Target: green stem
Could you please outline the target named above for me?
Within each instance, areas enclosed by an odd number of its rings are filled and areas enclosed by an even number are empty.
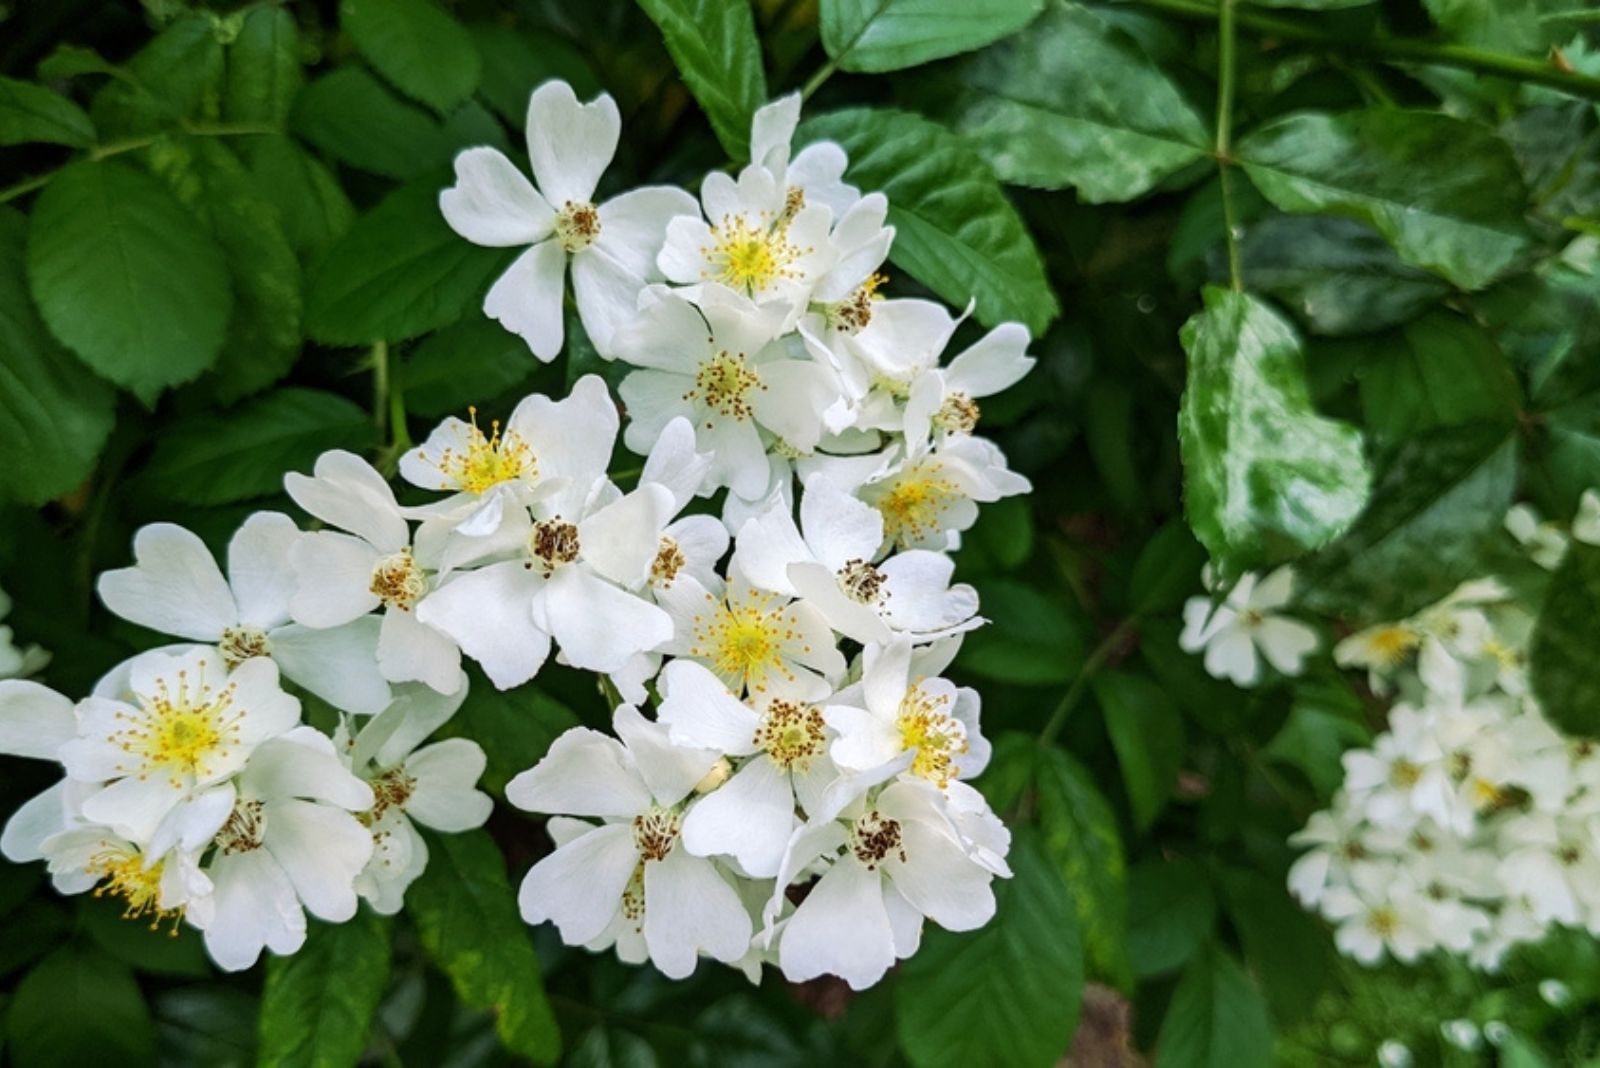
[[[802,101],[808,101],[813,95],[838,69],[838,60],[830,59],[813,74],[802,87],[801,92]]]
[[[1232,188],[1232,170],[1231,139],[1236,72],[1235,0],[1221,0],[1218,11],[1219,47],[1219,85],[1217,103],[1215,153],[1218,164],[1230,282],[1235,292],[1243,289],[1242,267],[1238,239],[1238,223]]]
[[[1594,100],[1600,100],[1600,78],[1559,68],[1548,61],[1487,51],[1470,46],[1399,38],[1373,38],[1336,34],[1290,17],[1279,16],[1241,7],[1236,16],[1238,25],[1260,35],[1321,45],[1355,53],[1359,58],[1433,64],[1539,84]],[[1216,23],[1221,13],[1219,6],[1199,0],[1131,0],[1134,6],[1189,20]]]
[[[1134,614],[1121,621],[1091,652],[1071,685],[1038,735],[1038,741],[1041,746],[1051,745],[1065,725],[1071,713],[1094,677],[1138,625],[1140,615]]]
[[[93,146],[86,150],[80,158],[96,162],[119,155],[149,147],[161,140],[170,133],[176,133],[197,136],[216,136],[220,137],[262,135],[282,132],[276,127],[242,124],[193,124],[185,123],[176,129],[158,134]],[[0,190],[0,205],[46,185],[58,174],[78,159],[74,158],[49,171],[20,181]]]

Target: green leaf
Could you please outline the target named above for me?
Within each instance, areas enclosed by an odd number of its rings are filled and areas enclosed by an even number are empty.
[[[465,28],[431,0],[341,0],[339,20],[363,57],[388,81],[405,94],[443,113],[461,103],[477,88],[481,67],[479,56]]]
[[[1353,520],[1366,501],[1371,476],[1362,451],[1361,435],[1355,428],[1323,417],[1314,409],[1306,383],[1303,352],[1293,328],[1268,306],[1247,294],[1210,286],[1204,292],[1205,309],[1187,322],[1179,335],[1189,357],[1188,378],[1178,421],[1184,468],[1185,511],[1191,525],[1224,577],[1286,561],[1329,542]]]
[[[860,107],[828,113],[802,122],[796,142],[836,141],[850,157],[847,177],[866,191],[882,191],[891,202],[887,221],[898,230],[890,255],[891,261],[948,302],[961,306],[975,299],[977,320],[988,327],[1010,319],[1022,322],[1038,336],[1059,311],[1035,243],[990,171],[961,138],[935,123],[905,111]]]
[[[1089,203],[1120,202],[1141,197],[1166,177],[1204,157],[1212,151],[1212,137],[1203,115],[1134,37],[1101,13],[1074,3],[1056,3],[1025,33],[975,56],[961,68],[962,89],[951,122],[1005,182],[1050,189],[1076,187],[1080,198]],[[939,4],[948,10],[971,11],[973,6]]]
[[[103,140],[130,138],[165,131],[185,119],[214,120],[220,116],[225,66],[224,51],[219,35],[218,19],[209,12],[184,14],[141,48],[125,65],[126,78],[113,78],[94,96],[90,112]]]
[[[98,952],[68,946],[53,953],[27,974],[17,986],[6,1016],[7,1062],[19,1068],[55,1068],[59,1066],[113,1063],[120,1067],[156,1064],[154,1030],[149,1011],[130,969]]]
[[[1554,576],[1534,629],[1531,650],[1531,676],[1534,690],[1547,717],[1569,734],[1589,736],[1600,734],[1600,661],[1595,648],[1595,620],[1600,617],[1600,547],[1574,541]]]
[[[551,79],[561,79],[570,83],[580,100],[592,98],[603,90],[601,82],[580,51],[562,39],[551,35],[526,31],[518,32],[499,25],[475,24],[467,28],[484,66],[477,93],[501,118],[519,132],[525,127],[530,94],[540,84]]]
[[[1240,246],[1246,289],[1266,294],[1298,314],[1313,334],[1336,336],[1368,333],[1405,323],[1450,290],[1448,284],[1424,271],[1405,265],[1375,229],[1356,220],[1327,216],[1294,216],[1273,214],[1248,228]]]
[[[195,214],[207,223],[227,259],[235,300],[222,353],[206,380],[210,397],[226,405],[271,385],[287,373],[301,351],[302,281],[300,266],[273,207],[259,193],[252,175],[229,149],[214,139],[197,137],[165,142],[151,152],[151,164]]]
[[[148,922],[125,919],[123,903],[117,899],[86,894],[76,898],[78,926],[106,953],[139,971],[152,974],[193,978],[210,978],[214,973],[199,930],[189,926],[162,926],[153,930]]]
[[[1600,480],[1600,409],[1600,393],[1595,393],[1540,413],[1535,449],[1531,450],[1530,459],[1539,488],[1553,510],[1572,512],[1584,492],[1595,487]]]
[[[1135,563],[1129,582],[1129,594],[1134,611],[1142,615],[1177,611],[1197,590],[1197,578],[1205,562],[1205,553],[1185,523],[1179,519],[1172,519],[1146,541]]]
[[[352,920],[338,924],[311,922],[305,943],[293,956],[268,956],[259,1023],[259,1065],[324,1067],[355,1066],[360,1057],[390,975],[390,922],[364,908]]]
[[[209,233],[157,180],[117,162],[79,162],[63,170],[47,186],[35,206],[28,248],[28,275],[41,315],[53,334],[104,377],[127,388],[148,405],[166,388],[193,378],[217,361],[233,301],[223,252]]]
[[[435,418],[465,410],[469,405],[485,403],[526,381],[540,366],[523,339],[487,317],[469,317],[426,338],[404,361],[397,377],[408,411],[419,416]]]
[[[441,728],[441,735],[469,738],[480,743],[485,751],[488,762],[482,781],[485,789],[501,796],[511,777],[539,763],[557,736],[566,730],[579,725],[578,717],[563,704],[531,685],[524,685],[509,691],[499,691],[474,671],[466,698],[455,716]]]
[[[1076,1026],[1083,988],[1083,964],[1073,903],[1059,872],[1045,860],[1035,839],[1020,834],[1010,855],[1014,878],[994,881],[997,910],[994,920],[979,930],[957,934],[928,926],[918,952],[904,963],[895,991],[897,1028],[905,1055],[916,1068],[961,1068],[972,1065],[1052,1065],[1067,1049]]]
[[[245,156],[259,194],[275,207],[285,235],[297,256],[304,260],[314,258],[347,229],[354,217],[354,210],[346,194],[324,165],[287,136],[269,135],[249,139],[245,149]]]
[[[1173,701],[1160,686],[1146,677],[1117,672],[1103,672],[1095,676],[1091,684],[1116,753],[1136,824],[1141,830],[1149,827],[1170,799],[1184,755],[1185,741],[1182,719]]]
[[[92,470],[96,458],[114,423],[114,391],[90,374],[48,334],[29,296],[24,269],[24,251],[28,221],[13,209],[0,209],[0,351],[6,354],[0,365],[0,452],[11,457],[26,457],[28,461],[0,464],[0,497],[36,506],[79,486]]]
[[[1223,873],[1221,883],[1229,917],[1239,933],[1248,962],[1260,976],[1262,989],[1277,1021],[1285,1024],[1307,1016],[1336,968],[1332,943],[1321,921],[1288,896],[1283,878],[1273,878],[1254,871],[1230,870]]]
[[[978,0],[956,5],[946,0],[820,0],[820,31],[824,49],[842,71],[881,72],[896,70],[981,48],[1025,28],[1044,8],[1044,0]]]
[[[83,148],[95,142],[95,128],[88,115],[69,99],[45,87],[0,76],[0,146],[42,142]]]
[[[1282,211],[1321,213],[1356,219],[1374,226],[1408,263],[1434,271],[1464,289],[1481,288],[1513,266],[1531,240],[1523,219],[1526,192],[1515,160],[1506,144],[1484,127],[1442,114],[1388,108],[1333,115],[1303,111],[1266,123],[1239,142],[1236,154],[1258,189]]]
[[[1034,784],[1034,806],[1043,848],[1061,872],[1074,902],[1078,925],[1092,972],[1120,986],[1129,985],[1130,969],[1126,946],[1126,877],[1123,847],[1115,816],[1086,769],[1071,756],[1058,748],[1040,749]]]
[[[1128,930],[1127,951],[1135,976],[1142,978],[1172,971],[1191,959],[1213,929],[1217,903],[1205,872],[1191,860],[1179,859],[1168,862],[1148,861],[1133,867],[1128,874]]]
[[[40,61],[36,69],[37,76],[44,81],[53,82],[68,80],[87,74],[101,74],[116,76],[121,73],[121,69],[103,58],[99,53],[90,48],[59,42],[46,57]]]
[[[1196,957],[1185,971],[1169,1005],[1157,1041],[1156,1068],[1266,1068],[1272,1064],[1273,1030],[1267,1006],[1251,977],[1222,949],[1213,947]]]
[[[1266,755],[1300,770],[1322,798],[1331,797],[1343,780],[1341,761],[1344,750],[1370,743],[1371,733],[1363,721],[1364,708],[1352,692],[1341,685],[1302,683],[1297,685],[1294,703],[1286,720],[1262,751]]]
[[[1438,310],[1407,324],[1399,333],[1371,343],[1369,357],[1358,373],[1366,424],[1380,441],[1394,443],[1428,429],[1478,422],[1512,425],[1516,423],[1522,393],[1503,353],[1484,330],[1468,319]]]
[[[1452,37],[1466,44],[1491,48],[1502,53],[1542,54],[1552,45],[1561,44],[1563,30],[1570,35],[1572,28],[1549,16],[1561,11],[1593,12],[1582,0],[1495,0],[1491,4],[1478,0],[1423,0],[1423,5],[1435,22]]]
[[[259,1005],[255,997],[232,987],[215,984],[195,984],[162,991],[153,998],[159,1031],[159,1044],[171,1064],[205,1065],[209,1068],[246,1068],[256,1063],[256,1037],[258,1030]]]
[[[376,444],[376,431],[368,414],[342,396],[318,390],[295,387],[273,391],[224,413],[203,412],[168,422],[138,482],[161,499],[195,505],[219,505],[280,492],[284,473],[309,469],[318,455],[329,449],[363,450]]]
[[[468,1005],[493,1011],[500,1041],[510,1052],[542,1064],[553,1064],[560,1055],[561,1041],[557,1024],[545,996],[539,965],[506,875],[504,858],[487,831],[475,830],[460,834],[428,834],[431,863],[407,892],[407,907],[426,952],[450,977],[458,996]]]
[[[418,177],[446,163],[453,153],[450,141],[435,116],[397,97],[379,81],[361,68],[347,65],[315,80],[297,96],[291,122],[295,132],[331,157],[360,170],[402,180]]]
[[[760,45],[749,0],[638,0],[640,6],[661,31],[665,45],[684,81],[707,116],[721,145],[734,160],[748,159],[751,116],[766,102],[767,92]]]
[[[304,72],[300,62],[298,32],[294,18],[287,9],[276,7],[258,7],[245,14],[239,33],[226,52],[227,69],[223,100],[223,116],[231,122],[280,126],[287,120],[294,98],[304,83]]]
[[[1050,686],[1065,683],[1075,677],[1083,659],[1084,634],[1080,622],[1064,610],[1062,599],[1051,597],[1024,583],[1010,579],[990,579],[979,584],[980,600],[990,624],[967,635],[959,655],[961,668],[983,677],[1014,685]]]
[[[512,258],[507,250],[478,248],[458,236],[446,224],[437,207],[439,180],[423,180],[396,190],[360,219],[322,256],[310,275],[306,330],[316,340],[335,345],[366,345],[378,340],[401,341],[449,324],[470,311],[475,314],[485,291]]]
[[[1402,446],[1377,479],[1368,507],[1340,540],[1306,562],[1300,570],[1300,600],[1314,609],[1363,621],[1400,619],[1438,600],[1463,581],[1481,575],[1484,550],[1500,532],[1516,484],[1517,444],[1502,428],[1473,426],[1425,433]]]

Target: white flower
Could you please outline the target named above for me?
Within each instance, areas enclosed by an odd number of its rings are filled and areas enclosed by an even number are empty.
[[[1540,922],[1600,927],[1600,827],[1594,818],[1542,813],[1530,813],[1508,818],[1500,830],[1501,861],[1497,872],[1510,893],[1527,899],[1533,917]]]
[[[1371,750],[1348,750],[1343,756],[1345,787],[1354,803],[1360,805],[1369,820],[1381,827],[1407,828],[1425,813],[1448,812],[1451,786],[1440,740],[1435,729],[1432,712],[1400,704],[1390,712],[1391,730],[1375,739]]]
[[[889,765],[905,755],[909,762],[905,773],[945,788],[953,781],[978,775],[988,763],[991,747],[979,730],[980,702],[977,692],[941,678],[913,678],[912,645],[901,638],[886,646],[867,646],[861,681],[836,695],[823,711],[826,723],[839,733],[829,751],[836,764],[848,771],[866,772]]]
[[[329,922],[345,922],[354,916],[359,902],[353,885],[373,853],[372,836],[352,813],[372,808],[373,791],[341,765],[329,738],[305,726],[261,745],[237,779],[200,796],[192,803],[193,817],[174,829],[179,845],[190,845],[201,834],[216,847],[204,871],[214,885],[213,893],[190,903],[186,918],[204,933],[208,952],[223,970],[236,971],[252,966],[264,948],[280,955],[295,952],[305,939],[304,911]]]
[[[995,906],[991,885],[994,873],[972,858],[946,816],[942,794],[925,782],[901,781],[883,788],[870,800],[857,800],[844,818],[810,823],[796,832],[785,855],[768,912],[769,922],[776,920],[788,884],[819,861],[829,865],[779,931],[778,960],[787,980],[801,982],[826,974],[837,975],[858,991],[878,981],[895,961],[916,951],[924,916],[952,932],[976,929],[992,918]]]
[[[1600,491],[1590,489],[1583,493],[1576,516],[1573,521],[1571,534],[1574,539],[1591,545],[1600,545]]]
[[[57,891],[70,894],[83,892],[93,887],[97,895],[123,899],[123,919],[144,921],[153,932],[169,921],[174,929],[193,903],[213,893],[213,882],[200,870],[199,851],[174,848],[158,851],[141,847],[103,826],[76,824],[42,842],[39,853],[45,859]]]
[[[1369,841],[1375,830],[1366,823],[1362,810],[1347,803],[1347,796],[1341,793],[1332,808],[1313,813],[1304,827],[1289,838],[1291,845],[1312,847],[1295,861],[1288,872],[1288,885],[1292,894],[1306,907],[1317,906],[1329,886],[1350,884],[1352,868],[1371,857],[1375,851]]]
[[[50,662],[50,654],[35,644],[16,646],[11,626],[0,625],[0,680],[30,676],[43,669]],[[0,589],[0,619],[4,619],[9,613],[12,606],[11,598]]]
[[[529,871],[518,894],[521,913],[529,924],[553,921],[567,944],[616,943],[622,930],[641,938],[650,960],[667,976],[680,979],[692,973],[700,953],[730,964],[746,956],[752,933],[751,920],[736,890],[712,861],[692,855],[681,843],[685,801],[720,757],[716,752],[673,747],[663,726],[645,721],[634,708],[621,706],[612,723],[620,740],[578,727],[559,737],[538,766],[517,776],[507,787],[507,799],[522,809],[602,820],[568,839]],[[562,837],[577,830],[567,823]]]
[[[96,586],[101,600],[110,611],[132,622],[166,634],[215,645],[230,667],[254,656],[272,657],[285,677],[341,709],[362,713],[377,712],[389,702],[389,686],[377,668],[379,621],[363,617],[320,631],[291,622],[290,602],[296,586],[289,552],[302,533],[285,514],[259,511],[245,520],[228,544],[228,575],[225,579],[204,543],[190,531],[169,523],[147,524],[134,537],[135,565],[102,573]]]
[[[300,702],[280,689],[277,666],[267,658],[250,658],[230,671],[221,654],[203,646],[178,655],[157,650],[137,656],[125,666],[126,689],[114,696],[91,695],[78,705],[78,734],[58,751],[68,775],[79,782],[105,784],[82,802],[83,815],[135,841],[146,841],[173,808],[195,792],[230,778],[243,768],[257,746],[293,728],[299,720]]]
[[[0,753],[37,759],[58,760],[59,749],[77,735],[78,725],[73,701],[41,684],[24,680],[0,679]]]
[[[763,168],[786,190],[798,188],[803,192],[807,201],[827,205],[836,217],[842,217],[861,198],[858,190],[842,180],[848,161],[842,148],[834,142],[814,142],[791,156],[792,137],[798,125],[802,101],[800,93],[791,93],[758,109],[752,118],[751,149],[752,164]]]
[[[809,813],[821,806],[825,789],[839,774],[827,755],[828,737],[821,708],[814,704],[773,697],[752,705],[743,702],[701,664],[677,659],[666,666],[660,677],[659,719],[675,745],[714,751],[740,761],[736,771],[710,789],[689,810],[681,828],[686,849],[698,856],[732,856],[746,875],[761,878],[776,877],[787,842],[797,825],[796,806]]]
[[[618,389],[631,417],[623,438],[631,451],[645,456],[670,419],[685,415],[695,428],[698,450],[711,458],[702,493],[724,486],[748,500],[767,488],[769,442],[806,453],[817,446],[822,430],[821,414],[838,395],[837,383],[829,369],[809,359],[794,359],[785,343],[773,341],[778,326],[768,314],[747,311],[734,296],[718,286],[703,287],[698,306],[670,293],[646,307],[616,335],[617,357],[642,369],[631,372]]]
[[[391,682],[422,681],[444,693],[460,680],[460,650],[444,633],[418,621],[413,610],[432,586],[432,577],[413,549],[409,527],[387,482],[364,459],[337,449],[320,455],[311,478],[294,472],[285,476],[285,490],[304,510],[338,530],[322,530],[306,534],[293,543],[288,556],[297,582],[288,606],[296,622],[321,630],[343,626],[382,607],[377,653],[380,672]]]
[[[1431,945],[1433,936],[1423,893],[1396,866],[1368,865],[1354,870],[1351,886],[1329,887],[1322,900],[1323,914],[1338,924],[1334,939],[1340,951],[1365,964],[1376,964],[1388,953],[1401,962],[1409,963],[1415,960]]]
[[[536,189],[505,155],[490,147],[470,148],[455,157],[456,184],[440,194],[440,208],[453,230],[473,243],[493,247],[528,246],[485,296],[484,313],[524,338],[535,355],[548,362],[560,352],[564,335],[562,303],[566,265],[571,260],[574,296],[585,331],[600,353],[608,355],[614,330],[633,316],[640,291],[655,275],[655,260],[672,217],[698,214],[694,199],[683,190],[662,186],[639,188],[597,206],[593,201],[598,180],[616,152],[621,123],[615,102],[606,94],[581,105],[567,82],[551,81],[538,86],[529,99],[527,140]]]
[[[1504,521],[1505,528],[1528,553],[1529,557],[1540,566],[1548,570],[1553,570],[1558,567],[1568,548],[1569,537],[1561,524],[1551,521],[1542,521],[1536,511],[1528,504],[1517,504],[1507,512]]]
[[[1032,490],[1028,479],[1009,470],[1002,452],[991,442],[979,437],[964,436],[941,441],[936,447],[924,442],[898,443],[876,458],[854,457],[806,468],[807,476],[815,469],[880,511],[884,524],[884,550],[892,548],[945,551],[959,546],[959,534],[972,526],[978,515],[978,505]]]
[[[1306,624],[1277,612],[1291,601],[1293,585],[1292,569],[1282,567],[1263,578],[1250,574],[1242,576],[1218,606],[1205,597],[1191,598],[1184,607],[1185,626],[1180,638],[1180,646],[1189,653],[1205,650],[1205,667],[1210,674],[1249,688],[1262,678],[1258,654],[1284,675],[1295,676],[1302,671],[1305,658],[1320,645],[1316,631]]]

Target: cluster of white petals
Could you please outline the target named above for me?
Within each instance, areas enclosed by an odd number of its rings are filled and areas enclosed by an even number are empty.
[[[1404,620],[1370,626],[1342,640],[1333,651],[1340,666],[1364,669],[1373,692],[1394,695],[1387,731],[1343,756],[1345,780],[1328,809],[1314,814],[1292,841],[1308,848],[1288,873],[1291,893],[1335,925],[1340,951],[1368,965],[1390,957],[1407,963],[1436,950],[1460,956],[1485,969],[1496,970],[1512,947],[1541,938],[1556,924],[1600,932],[1600,744],[1560,733],[1544,717],[1529,689],[1525,664],[1536,608],[1496,578],[1466,582],[1443,600]],[[1524,505],[1512,511],[1506,526],[1540,567],[1556,567],[1571,535],[1587,540],[1600,533],[1600,502],[1591,492],[1571,532],[1541,523]]]
[[[601,354],[631,366],[619,387],[628,423],[600,376],[581,377],[563,400],[529,395],[504,420],[448,419],[398,461],[408,504],[366,459],[332,450],[284,484],[315,529],[273,511],[254,514],[234,534],[221,568],[198,536],[168,523],[137,532],[133,565],[101,576],[98,594],[112,613],[178,640],[119,665],[79,704],[30,682],[0,682],[0,750],[60,762],[65,778],[13,817],[0,844],[12,861],[44,859],[60,891],[122,895],[131,916],[193,924],[223,968],[249,967],[264,949],[289,954],[305,940],[306,915],[343,922],[365,901],[393,913],[429,859],[422,827],[449,833],[482,825],[492,804],[476,787],[486,753],[465,738],[427,743],[468,696],[463,654],[500,690],[528,683],[550,659],[600,676],[618,699],[609,733],[577,727],[506,789],[513,805],[547,815],[556,849],[526,875],[519,904],[529,923],[554,922],[564,939],[685,977],[703,955],[758,974],[765,960],[796,980],[832,973],[864,988],[916,948],[925,917],[953,931],[976,928],[993,916],[992,878],[1007,875],[1008,832],[968,782],[988,761],[976,693],[941,677],[966,632],[983,623],[974,589],[953,581],[952,551],[981,504],[1031,488],[975,430],[980,400],[1017,382],[1033,365],[1024,328],[1003,323],[946,362],[943,351],[963,319],[928,301],[882,299],[879,270],[894,238],[885,198],[847,186],[843,150],[823,143],[790,155],[800,100],[781,99],[754,116],[753,162],[736,176],[708,174],[699,197],[657,186],[594,202],[621,131],[612,99],[582,103],[555,81],[533,92],[527,126],[533,182],[490,147],[463,151],[440,209],[465,239],[526,249],[489,291],[484,308],[548,360],[562,348],[566,269],[584,330]],[[645,460],[627,488],[608,477],[618,436]],[[325,713],[326,733],[302,721],[303,703]]]
[[[1218,596],[1189,598],[1184,607],[1184,627],[1180,635],[1180,646],[1189,653],[1202,653],[1207,673],[1242,687],[1252,687],[1264,680],[1263,660],[1284,677],[1300,675],[1306,659],[1320,647],[1321,641],[1316,629],[1286,613],[1294,592],[1293,569],[1283,566],[1263,577],[1248,572],[1227,589],[1218,589],[1208,564],[1202,574],[1202,584],[1209,589],[1217,589]]]

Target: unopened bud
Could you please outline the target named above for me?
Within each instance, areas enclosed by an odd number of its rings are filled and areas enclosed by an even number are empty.
[[[728,780],[733,770],[731,763],[726,757],[722,757],[711,767],[693,789],[696,794],[703,795],[711,792],[719,787]]]

